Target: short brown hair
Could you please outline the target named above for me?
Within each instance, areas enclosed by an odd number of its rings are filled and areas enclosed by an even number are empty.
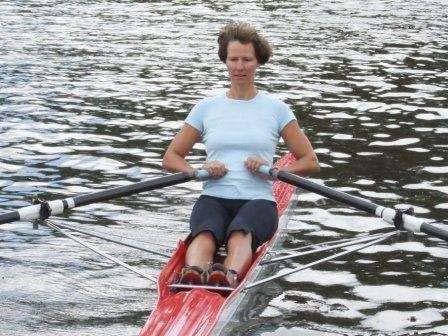
[[[218,38],[219,49],[218,54],[221,61],[225,63],[227,58],[227,48],[230,41],[238,41],[243,44],[251,42],[254,47],[255,52],[258,63],[265,64],[272,55],[272,49],[269,43],[265,37],[259,34],[257,30],[250,24],[243,22],[231,22],[223,27],[220,32]]]

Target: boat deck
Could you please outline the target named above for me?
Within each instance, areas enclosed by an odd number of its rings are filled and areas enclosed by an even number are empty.
[[[276,240],[280,230],[279,229],[272,239],[259,247],[254,256],[252,265],[237,288],[232,291],[223,291],[209,290],[205,288],[198,288],[183,290],[174,289],[169,286],[175,282],[184,262],[187,246],[186,241],[180,241],[170,260],[160,274],[158,281],[158,300],[155,307],[139,335],[144,336],[180,336],[201,336],[210,335],[221,317],[223,309],[231,303],[235,297],[241,293],[258,264]],[[283,215],[296,188],[277,180],[274,184],[274,194],[277,204],[279,217]],[[281,167],[296,159],[291,154],[287,154],[278,161],[276,166]]]

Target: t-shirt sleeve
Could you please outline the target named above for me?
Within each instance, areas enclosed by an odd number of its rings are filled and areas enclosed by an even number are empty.
[[[201,101],[193,107],[185,120],[185,122],[199,131],[201,135],[203,134],[204,126],[203,127],[204,111],[204,106],[203,101]]]
[[[281,102],[279,109],[279,111],[277,114],[277,121],[278,129],[279,135],[283,129],[290,121],[295,120],[296,120],[296,118],[294,114],[287,104]]]

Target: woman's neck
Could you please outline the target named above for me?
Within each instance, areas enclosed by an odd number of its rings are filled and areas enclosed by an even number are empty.
[[[252,99],[257,95],[258,91],[258,90],[255,85],[247,86],[238,86],[232,85],[227,93],[227,97],[233,99],[244,100],[248,100]]]

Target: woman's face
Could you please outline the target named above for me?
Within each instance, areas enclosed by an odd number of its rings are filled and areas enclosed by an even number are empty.
[[[247,43],[243,44],[238,41],[230,41],[227,47],[227,53],[226,64],[231,82],[238,85],[243,84],[250,84],[254,83],[254,79],[256,70],[259,64],[257,60],[254,48],[252,43]]]

